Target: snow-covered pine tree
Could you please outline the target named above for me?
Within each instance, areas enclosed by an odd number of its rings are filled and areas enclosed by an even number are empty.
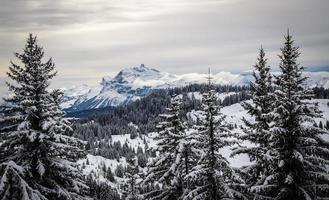
[[[123,188],[124,190],[123,194],[124,194],[126,200],[139,200],[141,199],[139,191],[138,180],[139,178],[140,180],[139,172],[139,168],[137,160],[137,156],[131,154],[131,155],[126,157],[127,161],[127,163],[126,170],[124,175],[125,179],[125,183]]]
[[[157,157],[149,163],[147,167],[148,169],[147,175],[142,184],[148,184],[155,185],[155,183],[160,183],[161,187],[143,195],[147,199],[179,199],[182,194],[184,189],[183,180],[183,167],[186,162],[184,162],[186,155],[184,157],[185,147],[186,147],[184,138],[186,137],[185,130],[186,132],[186,126],[181,117],[181,99],[177,95],[173,94],[171,98],[171,102],[167,109],[167,114],[162,114],[161,116],[164,120],[158,124],[159,131],[158,134],[159,134],[156,138],[157,142],[157,146],[155,150],[157,151]]]
[[[60,104],[63,97],[63,93],[62,91],[58,89],[54,89],[54,90],[50,92],[50,98],[49,107],[52,111],[52,117],[54,122],[55,122],[52,127],[51,125],[51,129],[50,131],[55,133],[70,136],[72,136],[73,132],[73,130],[71,126],[71,122],[66,118],[64,117],[65,113],[58,108],[60,108]]]
[[[294,46],[292,38],[288,30],[283,48],[281,48],[280,63],[281,74],[277,76],[275,82],[279,89],[275,91],[275,100],[273,114],[273,127],[270,128],[269,147],[267,154],[273,161],[271,166],[271,174],[267,176],[262,185],[258,185],[251,187],[252,191],[258,193],[258,197],[264,199],[289,200],[304,200],[329,199],[329,176],[327,167],[329,163],[329,143],[322,138],[326,131],[314,126],[314,118],[322,116],[316,104],[311,102],[312,95],[311,90],[306,89],[303,84],[306,79],[302,74],[303,67],[299,65],[297,59],[300,55],[298,47]]]
[[[67,132],[70,128],[69,122],[63,119],[63,115],[58,106],[58,94],[48,92],[50,81],[56,74],[52,60],[50,59],[46,62],[41,61],[44,55],[43,48],[38,45],[36,37],[30,34],[22,54],[16,52],[15,56],[20,60],[22,65],[18,65],[11,62],[9,69],[8,75],[14,82],[12,83],[8,82],[9,89],[14,95],[6,100],[11,106],[5,110],[5,116],[3,120],[8,122],[11,128],[6,132],[1,133],[4,137],[4,141],[0,143],[0,199],[7,200],[11,199],[20,200],[59,200],[85,199],[84,194],[87,188],[82,175],[76,168],[76,160],[85,156],[84,151],[80,148],[83,143],[79,140],[72,137],[68,136]]]
[[[181,177],[183,184],[183,193],[180,199],[183,199],[185,195],[187,195],[191,189],[191,184],[189,178],[188,180],[188,175],[191,171],[193,167],[197,164],[198,158],[198,150],[194,148],[194,142],[196,142],[194,139],[194,135],[196,130],[192,127],[188,127],[185,133],[184,137],[182,137],[179,143],[178,150],[178,151],[180,155],[179,157],[181,162],[179,169],[179,173]]]
[[[212,89],[211,78],[209,73],[209,80],[208,91],[203,94],[202,105],[202,109],[196,126],[197,132],[192,136],[194,141],[192,148],[198,151],[199,158],[198,161],[186,178],[186,179],[190,181],[190,187],[188,191],[184,196],[183,200],[200,200],[241,199],[245,199],[244,195],[239,190],[243,185],[243,181],[231,166],[228,161],[220,152],[221,149],[235,144],[235,141],[231,138],[233,135],[224,123],[225,116],[220,112],[220,106],[216,96],[216,91]]]
[[[262,179],[268,175],[267,168],[269,164],[266,158],[266,154],[268,146],[268,141],[270,124],[272,121],[270,113],[272,110],[273,100],[271,75],[270,72],[270,68],[267,64],[267,60],[265,57],[265,52],[261,46],[257,62],[254,66],[253,78],[256,80],[250,84],[250,88],[251,102],[246,101],[241,103],[241,104],[249,115],[253,117],[252,122],[243,117],[243,119],[245,126],[244,131],[245,133],[238,138],[254,145],[251,147],[238,147],[233,150],[232,156],[239,154],[247,154],[252,162],[253,164],[247,166],[242,169],[243,173],[247,175],[246,182],[249,186],[253,185],[254,186],[260,184],[265,180]]]

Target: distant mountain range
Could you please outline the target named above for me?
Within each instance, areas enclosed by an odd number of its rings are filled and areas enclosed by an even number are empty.
[[[172,74],[165,72],[161,72],[155,69],[150,68],[143,65],[138,66],[121,70],[115,77],[111,77],[107,76],[102,78],[100,85],[93,87],[85,85],[76,86],[65,90],[63,102],[61,106],[68,112],[73,112],[85,110],[96,109],[107,107],[115,107],[141,98],[148,94],[154,90],[186,86],[190,84],[199,84],[206,83],[208,74],[191,73],[180,75]],[[251,72],[247,72],[239,74],[235,74],[228,72],[221,72],[216,74],[212,74],[212,80],[214,84],[231,85],[248,85],[253,79]],[[329,72],[305,72],[305,75],[309,77],[307,84],[308,87],[321,87],[329,88]]]

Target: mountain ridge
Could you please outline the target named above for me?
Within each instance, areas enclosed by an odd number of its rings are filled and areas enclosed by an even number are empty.
[[[167,89],[177,87],[182,87],[191,84],[202,84],[206,83],[207,74],[190,73],[179,75],[159,71],[141,64],[140,66],[122,69],[115,77],[104,76],[98,86],[93,87],[86,85],[76,86],[65,90],[63,99],[62,108],[68,112],[73,112],[85,110],[96,109],[107,107],[114,107],[134,101],[143,97],[157,89]],[[212,80],[215,84],[228,85],[248,85],[253,79],[251,72],[244,72],[240,74],[234,74],[230,72],[220,72],[212,75]],[[305,72],[304,74],[311,77],[310,78],[307,84],[310,87],[322,87],[329,88],[329,72]],[[273,72],[274,75],[280,72]]]

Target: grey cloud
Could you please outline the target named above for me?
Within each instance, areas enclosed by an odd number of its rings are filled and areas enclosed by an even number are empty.
[[[9,31],[28,31],[59,28],[78,23],[84,23],[89,21],[96,20],[100,13],[114,12],[120,8],[106,4],[103,1],[99,6],[92,1],[80,7],[77,0],[75,5],[70,1],[60,0],[56,1],[50,0],[2,0],[0,8],[1,17],[0,22],[2,25],[0,30],[3,32]],[[120,17],[113,14],[110,19],[114,22],[123,20]]]
[[[67,83],[70,76],[72,83],[79,83],[83,81],[90,83],[97,83],[101,77],[109,73],[114,73],[124,67],[134,66],[144,63],[155,67],[161,70],[174,73],[197,72],[203,72],[210,66],[216,71],[240,71],[249,70],[254,63],[261,43],[266,50],[270,65],[276,66],[278,62],[277,54],[283,42],[283,36],[289,27],[302,51],[300,62],[304,65],[311,66],[329,66],[329,23],[328,19],[329,2],[325,0],[310,1],[306,0],[283,0],[273,1],[251,0],[246,1],[242,0],[138,0],[45,0],[41,1],[33,0],[2,0],[0,10],[0,74],[13,57],[12,52],[21,50],[28,32],[37,33],[40,42],[45,48],[46,56],[53,56],[60,74],[56,80],[65,79]]]

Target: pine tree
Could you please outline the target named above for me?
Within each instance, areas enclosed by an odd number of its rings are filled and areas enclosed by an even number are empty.
[[[137,161],[139,166],[143,168],[146,167],[147,163],[147,159],[148,161],[147,156],[145,153],[137,153]]]
[[[220,106],[216,96],[216,91],[212,89],[211,79],[209,75],[209,80],[208,91],[203,94],[202,105],[202,109],[200,112],[199,123],[196,127],[197,131],[193,136],[193,140],[197,141],[191,146],[198,151],[199,158],[197,163],[186,177],[191,183],[188,193],[184,197],[185,200],[190,199],[197,200],[201,199],[208,200],[233,199],[244,199],[244,196],[238,190],[243,183],[241,179],[230,165],[228,161],[219,151],[223,148],[235,144],[234,140],[228,138],[233,136],[227,127],[224,123],[225,116],[220,112]]]
[[[238,138],[254,145],[251,147],[237,147],[232,153],[233,156],[237,154],[247,154],[253,164],[242,169],[243,173],[247,175],[247,184],[255,186],[262,183],[263,179],[269,174],[267,168],[269,164],[266,155],[268,144],[269,130],[271,121],[272,121],[270,113],[272,110],[273,101],[271,76],[270,72],[270,68],[267,64],[267,60],[265,57],[265,52],[261,46],[257,62],[254,66],[253,76],[255,80],[254,83],[250,83],[251,102],[246,101],[241,104],[249,115],[253,117],[253,120],[248,121],[247,119],[243,118],[245,126],[244,131],[246,133]]]
[[[164,120],[159,123],[158,127],[160,131],[158,137],[156,138],[157,142],[157,157],[153,161],[148,164],[148,175],[144,181],[144,185],[149,184],[153,185],[158,182],[162,185],[158,190],[154,190],[144,195],[148,199],[178,199],[183,193],[183,178],[182,169],[184,161],[184,149],[182,148],[186,147],[183,143],[185,136],[186,136],[185,131],[186,127],[184,122],[183,124],[180,114],[181,110],[181,100],[178,96],[174,94],[171,99],[171,103],[167,109],[168,114],[162,114],[161,116]]]
[[[265,199],[290,200],[305,200],[328,199],[329,183],[329,177],[327,167],[329,163],[329,144],[321,137],[327,132],[314,126],[314,118],[322,116],[316,104],[309,101],[312,97],[311,90],[305,89],[303,84],[306,79],[302,74],[303,68],[298,64],[297,59],[300,55],[299,48],[294,46],[292,38],[288,30],[284,45],[279,56],[281,60],[280,67],[282,73],[276,77],[275,82],[279,89],[275,91],[275,98],[273,114],[273,127],[270,128],[269,147],[267,155],[272,161],[270,167],[270,174],[264,180],[263,184],[252,187],[252,191],[258,193],[258,197]]]
[[[124,176],[125,170],[123,166],[121,165],[123,164],[119,164],[119,166],[118,164],[115,170],[115,175],[121,178],[125,177]]]
[[[183,186],[183,193],[181,197],[181,199],[188,194],[191,189],[191,184],[189,179],[188,176],[192,169],[197,163],[198,159],[198,155],[199,151],[193,147],[196,141],[193,138],[195,131],[193,128],[188,128],[186,132],[185,130],[185,135],[181,139],[179,143],[178,151],[179,151],[181,162],[179,170],[179,173],[182,180]]]
[[[137,200],[141,199],[140,196],[139,191],[139,187],[137,182],[139,178],[140,180],[139,173],[139,169],[137,159],[138,158],[134,155],[127,159],[127,165],[126,169],[125,176],[126,181],[124,187],[124,191],[125,199],[128,200]]]
[[[76,160],[85,156],[84,152],[80,148],[83,143],[79,140],[69,136],[68,131],[71,130],[69,122],[63,118],[63,114],[58,107],[59,98],[56,92],[50,93],[48,88],[50,81],[56,74],[54,65],[51,59],[46,62],[41,61],[44,55],[43,49],[37,43],[36,37],[33,37],[30,33],[23,54],[17,53],[15,55],[21,62],[23,66],[18,65],[11,62],[9,69],[8,76],[16,83],[8,83],[9,89],[14,95],[10,98],[6,99],[7,103],[13,105],[5,110],[5,116],[3,120],[10,124],[5,130],[10,130],[2,133],[4,137],[4,141],[0,143],[0,199],[6,200],[13,199],[31,200],[82,199],[87,188],[84,182],[83,177],[76,167]]]
[[[119,200],[123,199],[120,197],[120,195],[115,188],[113,188],[105,182],[103,182],[95,181],[95,180],[91,174],[90,173],[87,177],[87,178],[86,182],[90,189],[89,192],[90,190],[89,196],[93,197],[92,198],[92,200]]]
[[[50,128],[52,128],[52,132],[69,136],[72,136],[73,132],[73,130],[71,126],[71,121],[70,123],[69,119],[64,117],[65,113],[59,109],[60,107],[61,101],[64,95],[62,91],[58,89],[54,89],[54,90],[50,92],[50,97],[49,108],[52,109],[52,115],[54,123],[54,125]]]

